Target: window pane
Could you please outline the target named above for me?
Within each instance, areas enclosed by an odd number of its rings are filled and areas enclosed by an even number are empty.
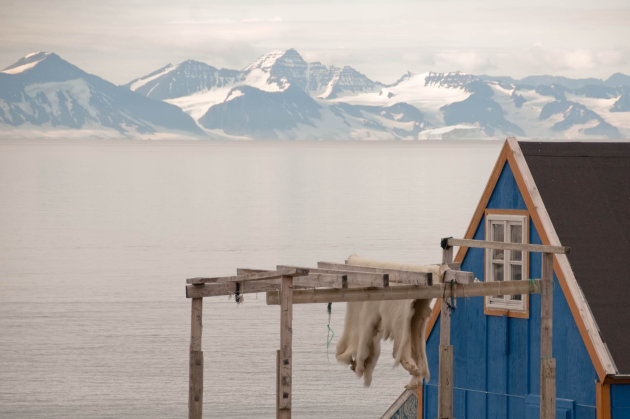
[[[515,243],[522,243],[522,226],[519,224],[512,224],[508,227],[510,227],[510,242]]]
[[[515,243],[522,243],[522,225],[512,224],[509,227],[510,238],[510,242]],[[518,251],[510,251],[510,260],[518,261],[522,260],[522,252]]]
[[[513,264],[511,266],[511,280],[521,280],[522,278],[522,269],[521,265],[517,265]]]
[[[491,229],[492,227],[491,234],[491,241],[497,241],[501,242],[505,241],[504,238],[505,235],[503,223],[497,224],[493,223]],[[492,252],[494,259],[502,260],[504,258],[504,254],[503,250],[494,249]]]
[[[521,265],[516,265],[512,264],[511,267],[511,279],[514,280],[521,280],[522,278],[522,269]],[[522,295],[514,295],[510,296],[510,300],[520,301],[522,297],[520,296]]]
[[[496,281],[504,281],[504,268],[503,264],[499,263],[494,263],[492,264],[493,276],[493,280]],[[505,296],[501,295],[498,295],[494,297],[497,298],[502,298]]]

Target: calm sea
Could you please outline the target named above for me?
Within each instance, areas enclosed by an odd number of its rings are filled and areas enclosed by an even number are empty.
[[[349,254],[410,263],[437,263],[441,258],[440,237],[463,235],[502,144],[495,142],[349,143],[344,142],[270,143],[35,141],[0,141],[0,418],[181,418],[187,415],[190,302],[183,293],[186,277],[232,275],[238,267],[273,269],[276,264],[315,266],[317,261],[342,262]],[[279,345],[279,307],[266,305],[264,295],[247,295],[241,306],[226,297],[205,299],[203,346],[205,361],[204,416],[218,418],[275,417],[275,351]],[[391,344],[385,345],[370,389],[334,359],[334,346],[343,329],[344,304],[333,304],[331,323],[335,336],[329,349],[326,344],[328,318],[325,305],[299,305],[294,308],[294,376],[293,415],[298,418],[378,418],[402,391],[409,377],[401,367],[392,368]]]

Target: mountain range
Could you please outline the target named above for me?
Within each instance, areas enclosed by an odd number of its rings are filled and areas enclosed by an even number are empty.
[[[52,53],[39,52],[27,55],[0,72],[0,134],[27,136],[51,132],[118,136],[138,138],[188,137],[226,139],[301,139],[369,140],[478,139],[507,137],[550,139],[620,139],[630,137],[630,76],[618,73],[605,80],[593,78],[575,79],[553,76],[531,76],[518,80],[508,77],[464,74],[459,72],[406,74],[391,85],[372,80],[352,67],[327,66],[319,62],[306,62],[295,49],[267,53],[241,70],[219,69],[201,62],[188,60],[176,65],[170,64],[121,86],[117,86],[97,76],[89,74]]]

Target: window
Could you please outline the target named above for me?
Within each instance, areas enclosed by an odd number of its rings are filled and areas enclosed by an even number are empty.
[[[486,267],[485,272],[486,281],[522,280],[527,279],[528,273],[527,258],[527,252],[491,249],[486,249],[485,254]],[[516,214],[486,213],[486,240],[513,243],[527,243],[528,233],[528,216]],[[503,315],[505,311],[526,313],[528,306],[527,295],[499,295],[497,296],[486,297],[486,311],[499,310]]]

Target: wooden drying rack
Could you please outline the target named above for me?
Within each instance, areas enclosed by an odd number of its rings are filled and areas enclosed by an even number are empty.
[[[442,240],[443,254],[442,263],[449,266],[441,283],[434,283],[432,273],[321,262],[314,268],[278,265],[274,271],[238,269],[236,276],[187,279],[186,297],[192,299],[189,383],[189,419],[202,418],[203,393],[202,302],[204,297],[234,295],[238,302],[242,294],[266,292],[267,304],[280,306],[280,348],[277,352],[277,383],[276,406],[277,418],[291,418],[292,362],[292,304],[443,298],[541,293],[541,390],[540,418],[555,419],[555,360],[552,356],[553,270],[553,254],[565,254],[570,252],[569,247],[544,245],[509,243],[449,238]],[[453,263],[453,246],[511,250],[542,253],[541,279],[530,281],[473,282],[473,273],[459,270],[459,264]],[[445,304],[441,304],[440,323],[438,418],[453,419],[453,347],[450,343],[450,312]]]

